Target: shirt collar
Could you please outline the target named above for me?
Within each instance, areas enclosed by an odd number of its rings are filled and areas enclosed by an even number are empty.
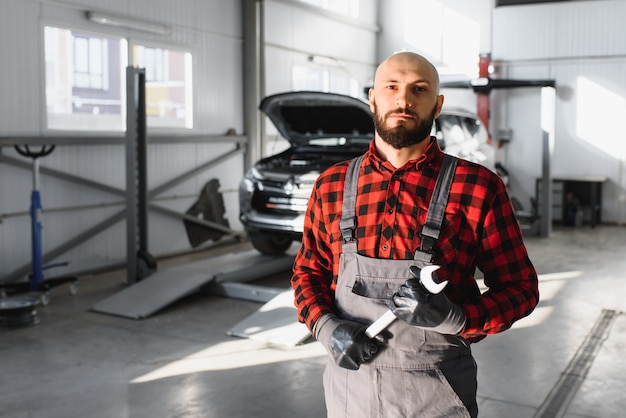
[[[404,168],[410,168],[414,167],[416,170],[420,170],[427,166],[439,161],[443,158],[443,153],[438,144],[436,137],[432,136],[430,138],[430,144],[422,155],[416,159],[407,162]],[[383,170],[383,167],[388,170],[395,171],[391,166],[379,157],[374,144],[374,139],[370,143],[369,148],[366,154],[366,158],[368,158],[371,164],[375,165],[379,169]]]

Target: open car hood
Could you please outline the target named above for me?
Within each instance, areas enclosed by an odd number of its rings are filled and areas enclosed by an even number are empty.
[[[374,132],[373,116],[368,104],[354,97],[331,93],[308,91],[300,91],[275,94],[263,99],[259,107],[270,119],[281,134],[293,145],[307,145],[310,139],[325,138],[374,138]]]

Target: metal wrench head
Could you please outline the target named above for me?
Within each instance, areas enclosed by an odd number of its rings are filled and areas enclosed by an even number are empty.
[[[419,276],[419,280],[426,290],[433,294],[439,294],[447,285],[448,281],[445,281],[438,283],[433,279],[434,272],[441,267],[437,265],[427,265],[421,269]],[[415,271],[416,267],[412,266],[410,270],[413,275],[416,276]]]

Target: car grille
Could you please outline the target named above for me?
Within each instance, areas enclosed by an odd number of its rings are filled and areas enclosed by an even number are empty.
[[[270,192],[264,191],[257,191],[254,196],[253,201],[253,206],[257,211],[265,213],[280,214],[300,214],[305,212],[308,204],[308,197],[300,196],[295,196]]]

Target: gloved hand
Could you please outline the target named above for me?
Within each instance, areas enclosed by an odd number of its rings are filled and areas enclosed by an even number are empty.
[[[404,321],[410,325],[419,327],[444,334],[456,335],[461,332],[465,324],[466,319],[459,306],[451,302],[443,292],[437,294],[433,294],[426,290],[419,280],[419,269],[411,268],[410,271],[414,277],[406,281],[405,284],[401,285],[390,301],[389,307],[396,317]]]
[[[371,340],[365,333],[366,326],[357,322],[348,320],[341,319],[332,314],[324,314],[317,322],[315,328],[315,337],[324,347],[333,359],[337,365],[343,368],[355,370],[359,369],[360,365],[369,360],[377,353],[379,344],[386,342],[384,335]]]

